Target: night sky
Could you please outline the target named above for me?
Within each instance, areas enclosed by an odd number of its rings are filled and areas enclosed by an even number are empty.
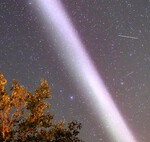
[[[150,139],[150,59],[150,2],[149,0],[61,0],[61,1],[75,28],[91,59],[96,69],[101,76],[115,103],[130,130],[138,142],[148,142]],[[55,114],[58,120],[64,120],[68,122],[75,119],[82,123],[83,126],[80,137],[87,142],[115,142],[108,133],[109,126],[105,126],[103,122],[98,116],[97,112],[93,107],[94,103],[83,90],[88,90],[90,95],[95,95],[90,93],[90,89],[83,87],[78,81],[78,76],[72,74],[68,69],[68,67],[72,68],[76,64],[68,64],[61,58],[65,55],[57,49],[57,36],[62,36],[50,34],[53,29],[53,25],[47,25],[45,21],[41,17],[40,13],[42,13],[41,9],[35,4],[35,0],[0,0],[0,70],[8,81],[8,87],[13,78],[18,79],[20,83],[30,89],[34,89],[39,85],[42,78],[46,79],[51,87],[52,97],[50,101],[52,105],[51,113]]]

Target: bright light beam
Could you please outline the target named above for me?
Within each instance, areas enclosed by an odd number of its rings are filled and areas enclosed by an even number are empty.
[[[97,111],[98,118],[102,119],[105,124],[107,130],[109,134],[114,141],[115,142],[137,142],[134,137],[117,108],[110,96],[110,95],[101,78],[94,66],[90,58],[85,50],[85,48],[81,41],[70,20],[62,5],[59,0],[35,0],[36,6],[38,6],[41,11],[46,23],[47,23],[47,28],[49,25],[53,25],[53,29],[49,34],[54,36],[57,40],[59,39],[58,45],[57,45],[59,48],[59,52],[66,55],[67,56],[62,56],[63,60],[68,64],[68,69],[71,70],[73,75],[77,74],[80,85],[85,86],[91,90],[93,94],[93,96],[92,96],[87,92],[85,92],[89,95],[84,97],[89,97],[94,102],[94,106],[93,107],[95,111]],[[84,92],[86,91],[85,89]]]

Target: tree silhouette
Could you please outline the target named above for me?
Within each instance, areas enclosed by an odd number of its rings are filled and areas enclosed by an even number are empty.
[[[13,80],[12,86],[11,87],[9,91],[6,91],[6,85],[7,81],[2,73],[0,73],[0,142],[35,142],[33,141],[42,142],[84,142],[78,138],[78,134],[80,133],[81,125],[81,124],[76,121],[72,121],[72,122],[66,124],[66,123],[62,121],[58,122],[54,122],[55,118],[48,110],[50,110],[50,104],[46,102],[46,99],[51,97],[50,88],[46,80],[42,80],[39,88],[35,89],[35,91],[29,91],[24,87],[20,85],[19,84],[17,80]]]

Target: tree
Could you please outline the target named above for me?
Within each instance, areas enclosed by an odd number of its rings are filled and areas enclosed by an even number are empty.
[[[25,87],[21,86],[17,80],[13,80],[12,86],[11,86],[9,91],[6,91],[6,85],[7,81],[2,73],[0,73],[0,142],[35,142],[33,141],[42,142],[83,142],[78,137],[81,128],[81,124],[76,121],[72,121],[72,122],[66,124],[66,123],[61,121],[56,123],[54,120],[55,117],[48,111],[50,107],[50,104],[46,102],[46,99],[51,97],[50,88],[46,80],[42,80],[39,88],[35,89],[35,91],[28,91]]]

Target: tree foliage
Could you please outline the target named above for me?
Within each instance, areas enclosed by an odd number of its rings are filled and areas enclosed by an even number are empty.
[[[79,139],[78,136],[79,133],[81,128],[81,124],[76,121],[72,121],[72,122],[66,124],[66,123],[62,121],[58,122],[54,122],[54,115],[53,115],[48,111],[50,107],[50,104],[45,101],[46,99],[51,97],[50,88],[46,80],[42,80],[39,88],[35,89],[35,91],[29,91],[24,87],[20,85],[19,84],[17,80],[13,80],[12,86],[11,86],[9,91],[10,92],[6,91],[6,85],[7,81],[4,77],[0,72],[0,142],[35,142],[33,141],[42,142],[79,142],[83,141]]]

